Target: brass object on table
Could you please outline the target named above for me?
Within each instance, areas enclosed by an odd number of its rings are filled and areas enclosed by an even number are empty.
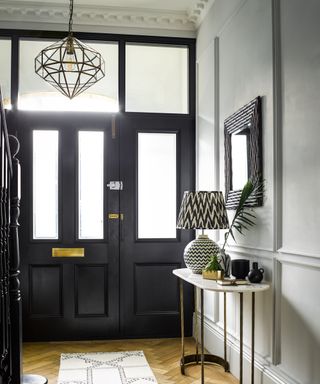
[[[204,279],[217,280],[223,280],[224,278],[224,272],[223,270],[213,271],[207,271],[203,270],[202,273],[202,275]]]
[[[83,257],[85,256],[85,252],[84,248],[52,248],[52,257]]]

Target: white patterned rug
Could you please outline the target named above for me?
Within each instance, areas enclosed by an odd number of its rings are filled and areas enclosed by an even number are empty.
[[[59,377],[58,384],[144,384],[157,383],[154,375],[144,355],[143,351],[132,351],[126,352],[75,353],[61,354]]]

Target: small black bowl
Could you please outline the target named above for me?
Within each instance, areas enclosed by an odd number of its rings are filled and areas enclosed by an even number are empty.
[[[245,279],[247,276],[249,272],[250,267],[250,263],[249,260],[243,259],[234,259],[236,260],[232,260],[231,267],[232,275],[237,279]]]

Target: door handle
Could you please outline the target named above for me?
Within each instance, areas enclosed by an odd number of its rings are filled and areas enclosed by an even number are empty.
[[[109,213],[108,215],[108,219],[111,220],[115,220],[119,219],[119,214],[117,213]]]
[[[124,231],[123,227],[124,215],[123,213],[109,213],[108,215],[108,219],[111,220],[119,220],[119,235],[120,241],[123,241],[124,237]]]
[[[124,239],[124,222],[123,224],[124,219],[124,215],[122,212],[120,215],[119,231],[120,233],[119,232],[120,241],[121,243]]]
[[[122,213],[118,214],[120,213],[109,213],[108,216],[109,219],[112,220],[118,219],[120,218],[121,222],[124,218],[124,214]]]

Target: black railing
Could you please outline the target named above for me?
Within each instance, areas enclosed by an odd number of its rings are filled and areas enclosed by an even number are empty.
[[[6,119],[0,89],[0,139],[1,157],[0,224],[0,332],[0,384],[20,384],[21,380],[21,305],[19,274],[19,258],[18,225],[20,199],[19,192],[20,179],[19,162],[15,156],[19,149],[18,140],[12,136],[15,146],[15,152],[12,160],[11,154]]]

